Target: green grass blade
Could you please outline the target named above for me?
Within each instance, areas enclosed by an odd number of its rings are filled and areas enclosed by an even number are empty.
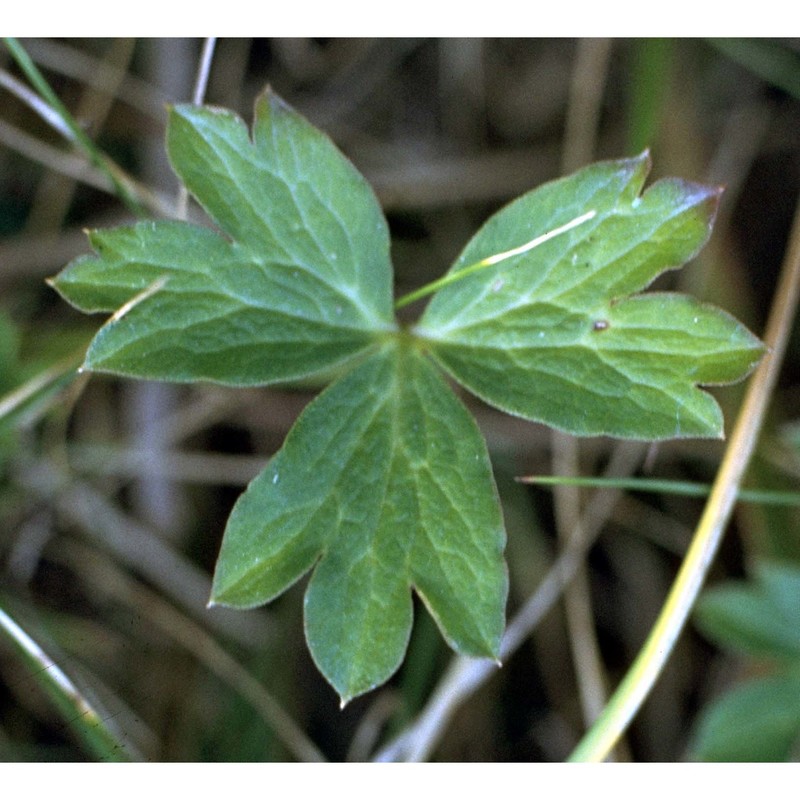
[[[679,481],[660,479],[633,478],[568,477],[554,476],[529,476],[517,478],[519,482],[532,485],[550,486],[559,485],[570,485],[580,487],[617,489],[629,491],[658,492],[691,497],[705,497],[711,492],[711,485],[699,482]],[[738,493],[738,501],[766,505],[789,506],[800,506],[800,492],[742,489]]]
[[[35,416],[42,410],[48,407],[47,401],[71,383],[78,376],[78,372],[83,356],[83,350],[44,369],[7,393],[0,396],[0,429],[13,426],[26,416]]]
[[[708,40],[708,43],[765,81],[786,92],[796,99],[800,99],[800,56],[788,47],[775,41],[744,38],[719,38]]]
[[[771,355],[761,363],[750,383],[710,495],[678,574],[658,618],[641,650],[601,714],[569,757],[569,761],[600,761],[606,757],[638,711],[660,675],[691,612],[720,543],[732,510],[739,487],[757,443],[769,401],[773,395],[800,299],[800,205],[796,208],[788,246],[766,329],[765,341]]]
[[[62,120],[70,131],[72,140],[86,155],[91,164],[104,172],[111,181],[118,196],[132,212],[140,216],[145,213],[145,209],[130,187],[121,170],[103,154],[86,134],[49,85],[44,77],[23,47],[15,38],[6,37],[4,41],[14,60],[36,90]]]
[[[0,628],[6,635],[39,684],[54,702],[63,718],[93,756],[102,761],[124,762],[129,760],[124,743],[119,740],[94,708],[62,670],[39,646],[4,610],[0,607]]]
[[[675,50],[674,40],[661,38],[647,38],[631,41],[632,54],[630,67],[631,75],[628,91],[628,148],[630,152],[640,152],[648,147],[652,147],[657,143],[671,78],[671,67]]]

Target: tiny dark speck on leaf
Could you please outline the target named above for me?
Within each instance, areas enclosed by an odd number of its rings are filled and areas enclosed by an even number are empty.
[[[594,331],[599,332],[603,331],[609,328],[609,321],[601,319],[599,320],[595,320],[592,327]]]

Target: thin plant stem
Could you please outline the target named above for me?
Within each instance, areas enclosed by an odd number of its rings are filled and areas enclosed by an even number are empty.
[[[83,83],[98,91],[107,93],[113,88],[118,100],[145,114],[158,124],[162,124],[166,99],[153,85],[100,58],[96,58],[68,42],[61,42],[50,39],[25,39],[26,50],[38,65],[43,66],[55,73]]]
[[[215,49],[217,37],[207,37],[204,42],[192,97],[192,103],[198,105],[203,102],[207,89],[211,65]]]
[[[570,761],[603,761],[631,722],[660,675],[690,614],[718,548],[737,498],[740,484],[759,436],[767,406],[777,379],[800,295],[800,204],[798,204],[787,251],[765,334],[765,342],[769,349],[750,382],[743,404],[710,495],[681,568],[659,616],[639,654],[601,715],[570,756]]]
[[[606,680],[594,627],[588,573],[585,564],[580,566],[565,591],[563,600],[570,647],[584,723],[587,727],[599,716],[606,702]],[[573,540],[581,541],[584,537],[581,525],[580,500],[580,487],[567,483],[554,487],[554,502],[555,522],[559,541],[563,547]],[[554,431],[552,435],[553,441],[553,468],[555,472],[575,476],[579,470],[579,449],[577,441],[565,433]]]
[[[125,479],[132,479],[147,476],[166,479],[170,481],[208,485],[244,487],[265,468],[268,459],[260,456],[250,456],[200,451],[194,452],[166,449],[161,460],[154,465],[150,460],[151,453],[144,449],[127,448],[101,444],[96,445],[81,443],[69,447],[69,463],[74,470],[92,475],[107,475]]]
[[[192,104],[197,105],[202,104],[207,88],[210,71],[216,43],[216,37],[207,37],[204,41],[197,72],[194,89],[192,95]],[[187,218],[189,194],[187,188],[182,181],[179,187],[176,205],[176,219],[183,219]]]
[[[385,725],[389,722],[393,715],[402,710],[403,704],[399,696],[394,691],[382,691],[362,716],[349,745],[345,761],[352,762],[363,762],[367,761]]]
[[[610,39],[580,39],[578,43],[572,76],[565,128],[562,171],[568,174],[592,159],[610,49]],[[588,573],[586,566],[581,566],[564,593],[564,608],[578,691],[585,725],[591,725],[603,709],[607,696],[607,681],[595,630]],[[583,539],[580,505],[581,500],[579,487],[563,483],[554,489],[554,509],[557,534],[562,545]],[[580,447],[577,438],[554,429],[551,434],[553,471],[557,474],[578,475],[580,467]]]
[[[49,695],[68,724],[91,753],[102,761],[129,761],[125,745],[108,726],[100,714],[66,674],[26,631],[4,610],[0,607],[0,629],[15,646],[16,650],[27,664],[36,680]]]
[[[139,216],[143,215],[146,206],[158,205],[157,201],[145,190],[140,187],[119,167],[99,150],[95,144],[86,134],[57,96],[20,43],[12,37],[6,37],[4,41],[8,49],[20,68],[45,102],[62,121],[54,127],[81,150],[92,165],[106,174],[113,186],[116,194],[129,210]],[[45,119],[49,122],[52,115],[48,114]]]
[[[53,171],[99,190],[116,196],[116,191],[107,173],[88,164],[85,157],[49,145],[1,119],[0,121],[0,142],[21,155]],[[161,213],[165,208],[157,198],[151,198],[150,206],[152,210]]]
[[[228,609],[220,609],[218,614],[204,608],[211,589],[209,577],[161,536],[110,501],[107,497],[87,483],[72,480],[67,472],[49,461],[41,461],[20,465],[14,480],[25,491],[50,503],[60,515],[116,560],[134,569],[166,596],[207,625],[231,639],[247,645],[266,642],[273,629],[267,612],[252,610],[247,616]]]
[[[283,707],[254,676],[235,659],[202,627],[187,617],[158,595],[127,576],[125,572],[106,561],[101,562],[89,549],[73,543],[69,548],[64,548],[65,558],[72,568],[88,577],[97,588],[146,614],[147,619],[190,652],[214,674],[247,700],[292,754],[302,762],[324,762],[326,758]]]
[[[563,151],[561,167],[565,173],[574,171],[591,161],[594,151],[605,83],[607,79],[611,40],[606,38],[587,38],[578,40],[575,66],[573,70],[565,126]]]
[[[78,377],[78,369],[83,359],[85,348],[63,359],[42,371],[4,396],[0,397],[0,424],[5,421],[52,388],[59,386]]]
[[[98,137],[114,106],[119,86],[127,71],[135,50],[135,39],[122,37],[114,40],[104,53],[103,64],[115,67],[116,82],[108,84],[102,91],[83,84],[79,97],[74,102],[74,116],[81,120],[84,130],[92,130]],[[75,179],[65,180],[58,175],[44,174],[38,183],[26,221],[25,228],[29,231],[43,231],[60,229],[67,215],[77,188]]]
[[[0,69],[0,85],[23,102],[54,129],[67,139],[74,139],[73,133],[60,114],[31,89],[6,71]]]
[[[126,188],[122,186],[117,175],[108,166],[105,159],[94,143],[86,134],[49,85],[28,54],[16,39],[10,37],[5,39],[6,45],[17,64],[45,102],[32,105],[55,129],[83,150],[92,164],[106,172],[123,200],[135,211],[139,211],[139,204],[129,194]],[[38,111],[43,104],[43,109]]]

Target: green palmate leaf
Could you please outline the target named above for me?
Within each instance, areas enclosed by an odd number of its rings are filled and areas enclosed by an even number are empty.
[[[688,436],[721,436],[723,419],[716,401],[697,386],[730,382],[743,377],[758,362],[764,347],[747,329],[726,313],[685,296],[663,293],[634,296],[667,269],[679,267],[699,250],[709,236],[720,190],[672,179],[661,180],[640,196],[649,167],[647,154],[637,158],[599,163],[532,191],[493,216],[471,241],[451,269],[452,276],[463,270],[465,277],[442,288],[435,295],[413,332],[428,343],[430,353],[453,377],[484,400],[508,412],[580,435],[608,434],[623,437],[654,439]],[[590,212],[592,217],[529,250],[523,245]],[[473,266],[499,253],[511,255],[477,271]]]
[[[300,416],[279,453],[240,498],[228,522],[213,582],[213,602],[243,608],[264,604],[313,569],[304,604],[307,640],[318,666],[345,701],[385,681],[401,664],[411,628],[414,590],[428,608],[450,645],[466,655],[497,657],[508,584],[502,555],[505,534],[486,449],[474,421],[444,382],[428,355],[472,391],[500,408],[581,434],[603,433],[650,438],[721,433],[718,406],[696,385],[737,380],[762,353],[757,339],[724,313],[682,296],[654,294],[629,298],[665,269],[682,265],[706,240],[719,192],[679,181],[661,181],[640,197],[647,157],[599,164],[532,192],[492,218],[469,244],[449,275],[422,293],[438,290],[417,328],[402,332],[393,317],[388,225],[369,186],[328,139],[269,92],[257,101],[251,136],[238,116],[221,109],[179,105],[170,111],[167,144],[174,170],[210,216],[214,228],[163,220],[89,235],[96,254],[75,260],[51,283],[67,300],[85,312],[114,312],[88,347],[85,368],[137,377],[178,381],[211,380],[234,385],[260,385],[309,377],[339,376]]]
[[[327,138],[269,92],[257,101],[252,141],[242,121],[229,111],[181,105],[171,109],[167,148],[175,170],[225,235],[187,223],[161,221],[90,234],[97,256],[76,259],[51,283],[69,301],[86,312],[118,310],[93,340],[86,357],[86,368],[139,377],[178,381],[206,379],[237,385],[254,385],[299,378],[327,369],[369,347],[379,332],[393,329],[388,228],[371,188]]]
[[[463,653],[496,658],[503,627],[507,580],[502,554],[505,535],[485,444],[473,420],[425,358],[403,340],[385,346],[330,387],[306,408],[268,468],[250,484],[230,516],[215,574],[212,598],[216,603],[245,608],[260,605],[279,594],[316,564],[305,601],[306,632],[311,652],[321,671],[346,701],[384,682],[401,664],[412,625],[412,587],[422,599],[450,644]]]
[[[695,610],[695,619],[700,629],[720,646],[759,658],[773,661],[777,672],[734,687],[709,705],[698,720],[694,737],[693,754],[697,759],[711,761],[770,761],[795,760],[800,754],[800,610],[800,570],[795,565],[764,561],[758,565],[752,581],[741,581],[706,590]]]
[[[690,752],[695,760],[722,762],[777,762],[797,759],[800,753],[800,673],[790,671],[764,678],[752,680],[734,688],[708,707],[699,718]]]
[[[800,660],[800,570],[790,565],[775,563],[764,563],[759,565],[755,573],[755,580],[716,587],[705,592],[698,603],[695,612],[695,620],[702,631],[720,645],[759,657],[770,657],[781,660]]]

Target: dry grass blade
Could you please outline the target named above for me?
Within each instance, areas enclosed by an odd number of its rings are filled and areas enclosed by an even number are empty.
[[[752,378],[709,498],[687,554],[660,615],[639,654],[603,712],[569,758],[573,761],[600,761],[604,759],[635,716],[664,668],[702,587],[707,572],[716,554],[735,503],[741,482],[757,442],[767,407],[775,387],[800,297],[800,202],[797,207],[781,276],[764,338],[769,350]]]
[[[97,554],[87,548],[76,545],[65,547],[62,542],[62,550],[71,568],[81,575],[97,590],[117,601],[137,609],[153,624],[192,653],[213,673],[233,688],[252,705],[292,754],[301,761],[318,762],[326,760],[323,754],[309,739],[278,701],[207,632],[156,594],[130,578],[127,574],[113,566],[107,559],[99,559]]]

